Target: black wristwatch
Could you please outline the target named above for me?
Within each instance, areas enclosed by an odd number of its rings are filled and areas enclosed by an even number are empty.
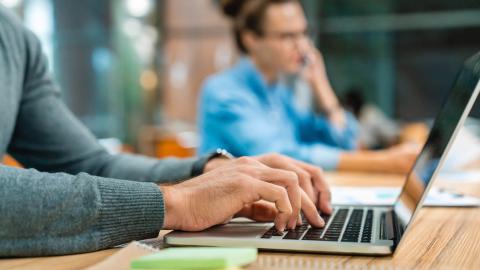
[[[207,155],[200,158],[196,161],[194,163],[192,167],[191,177],[195,177],[200,175],[204,173],[204,169],[207,163],[212,159],[220,157],[228,159],[234,159],[234,156],[224,149],[219,148],[213,152]]]

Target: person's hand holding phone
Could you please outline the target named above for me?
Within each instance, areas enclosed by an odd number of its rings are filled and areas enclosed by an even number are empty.
[[[346,121],[344,112],[329,82],[323,57],[319,50],[316,49],[313,43],[310,39],[306,39],[300,43],[300,50],[302,54],[302,60],[303,64],[301,72],[306,81],[310,84],[316,95],[319,106],[332,123],[338,127],[343,128]]]
[[[315,47],[312,41],[308,38],[301,42],[300,51],[302,55],[302,68],[301,72],[306,81],[313,85],[318,80],[322,77],[327,78],[325,66],[322,54]]]

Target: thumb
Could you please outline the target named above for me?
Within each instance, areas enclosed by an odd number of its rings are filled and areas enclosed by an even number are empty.
[[[245,217],[253,220],[259,222],[270,222],[274,220],[277,214],[276,206],[272,203],[264,201],[260,201],[252,204],[245,205],[243,209],[238,212],[235,216],[238,217]]]

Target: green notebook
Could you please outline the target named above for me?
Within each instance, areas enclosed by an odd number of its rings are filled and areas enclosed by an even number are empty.
[[[235,268],[246,265],[255,261],[257,257],[257,248],[226,248],[204,247],[200,247],[198,248],[170,248],[162,250],[157,253],[136,259],[131,262],[131,270],[168,270],[199,269],[206,270]]]

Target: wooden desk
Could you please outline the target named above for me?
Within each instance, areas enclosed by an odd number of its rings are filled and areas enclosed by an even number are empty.
[[[393,256],[381,257],[324,255],[312,254],[261,252],[258,261],[247,269],[371,269],[480,269],[480,208],[424,208],[413,224],[412,230],[406,237]],[[112,249],[91,253],[78,255],[38,258],[14,259],[0,260],[0,269],[81,269],[94,264],[114,253],[116,249]],[[347,173],[328,174],[331,185],[352,186],[367,186],[371,185],[392,186],[398,186],[402,184],[404,177],[388,175],[374,175]],[[439,182],[439,186],[446,186],[473,195],[480,195],[480,183],[456,184]],[[274,265],[274,267],[267,267],[267,265]]]

